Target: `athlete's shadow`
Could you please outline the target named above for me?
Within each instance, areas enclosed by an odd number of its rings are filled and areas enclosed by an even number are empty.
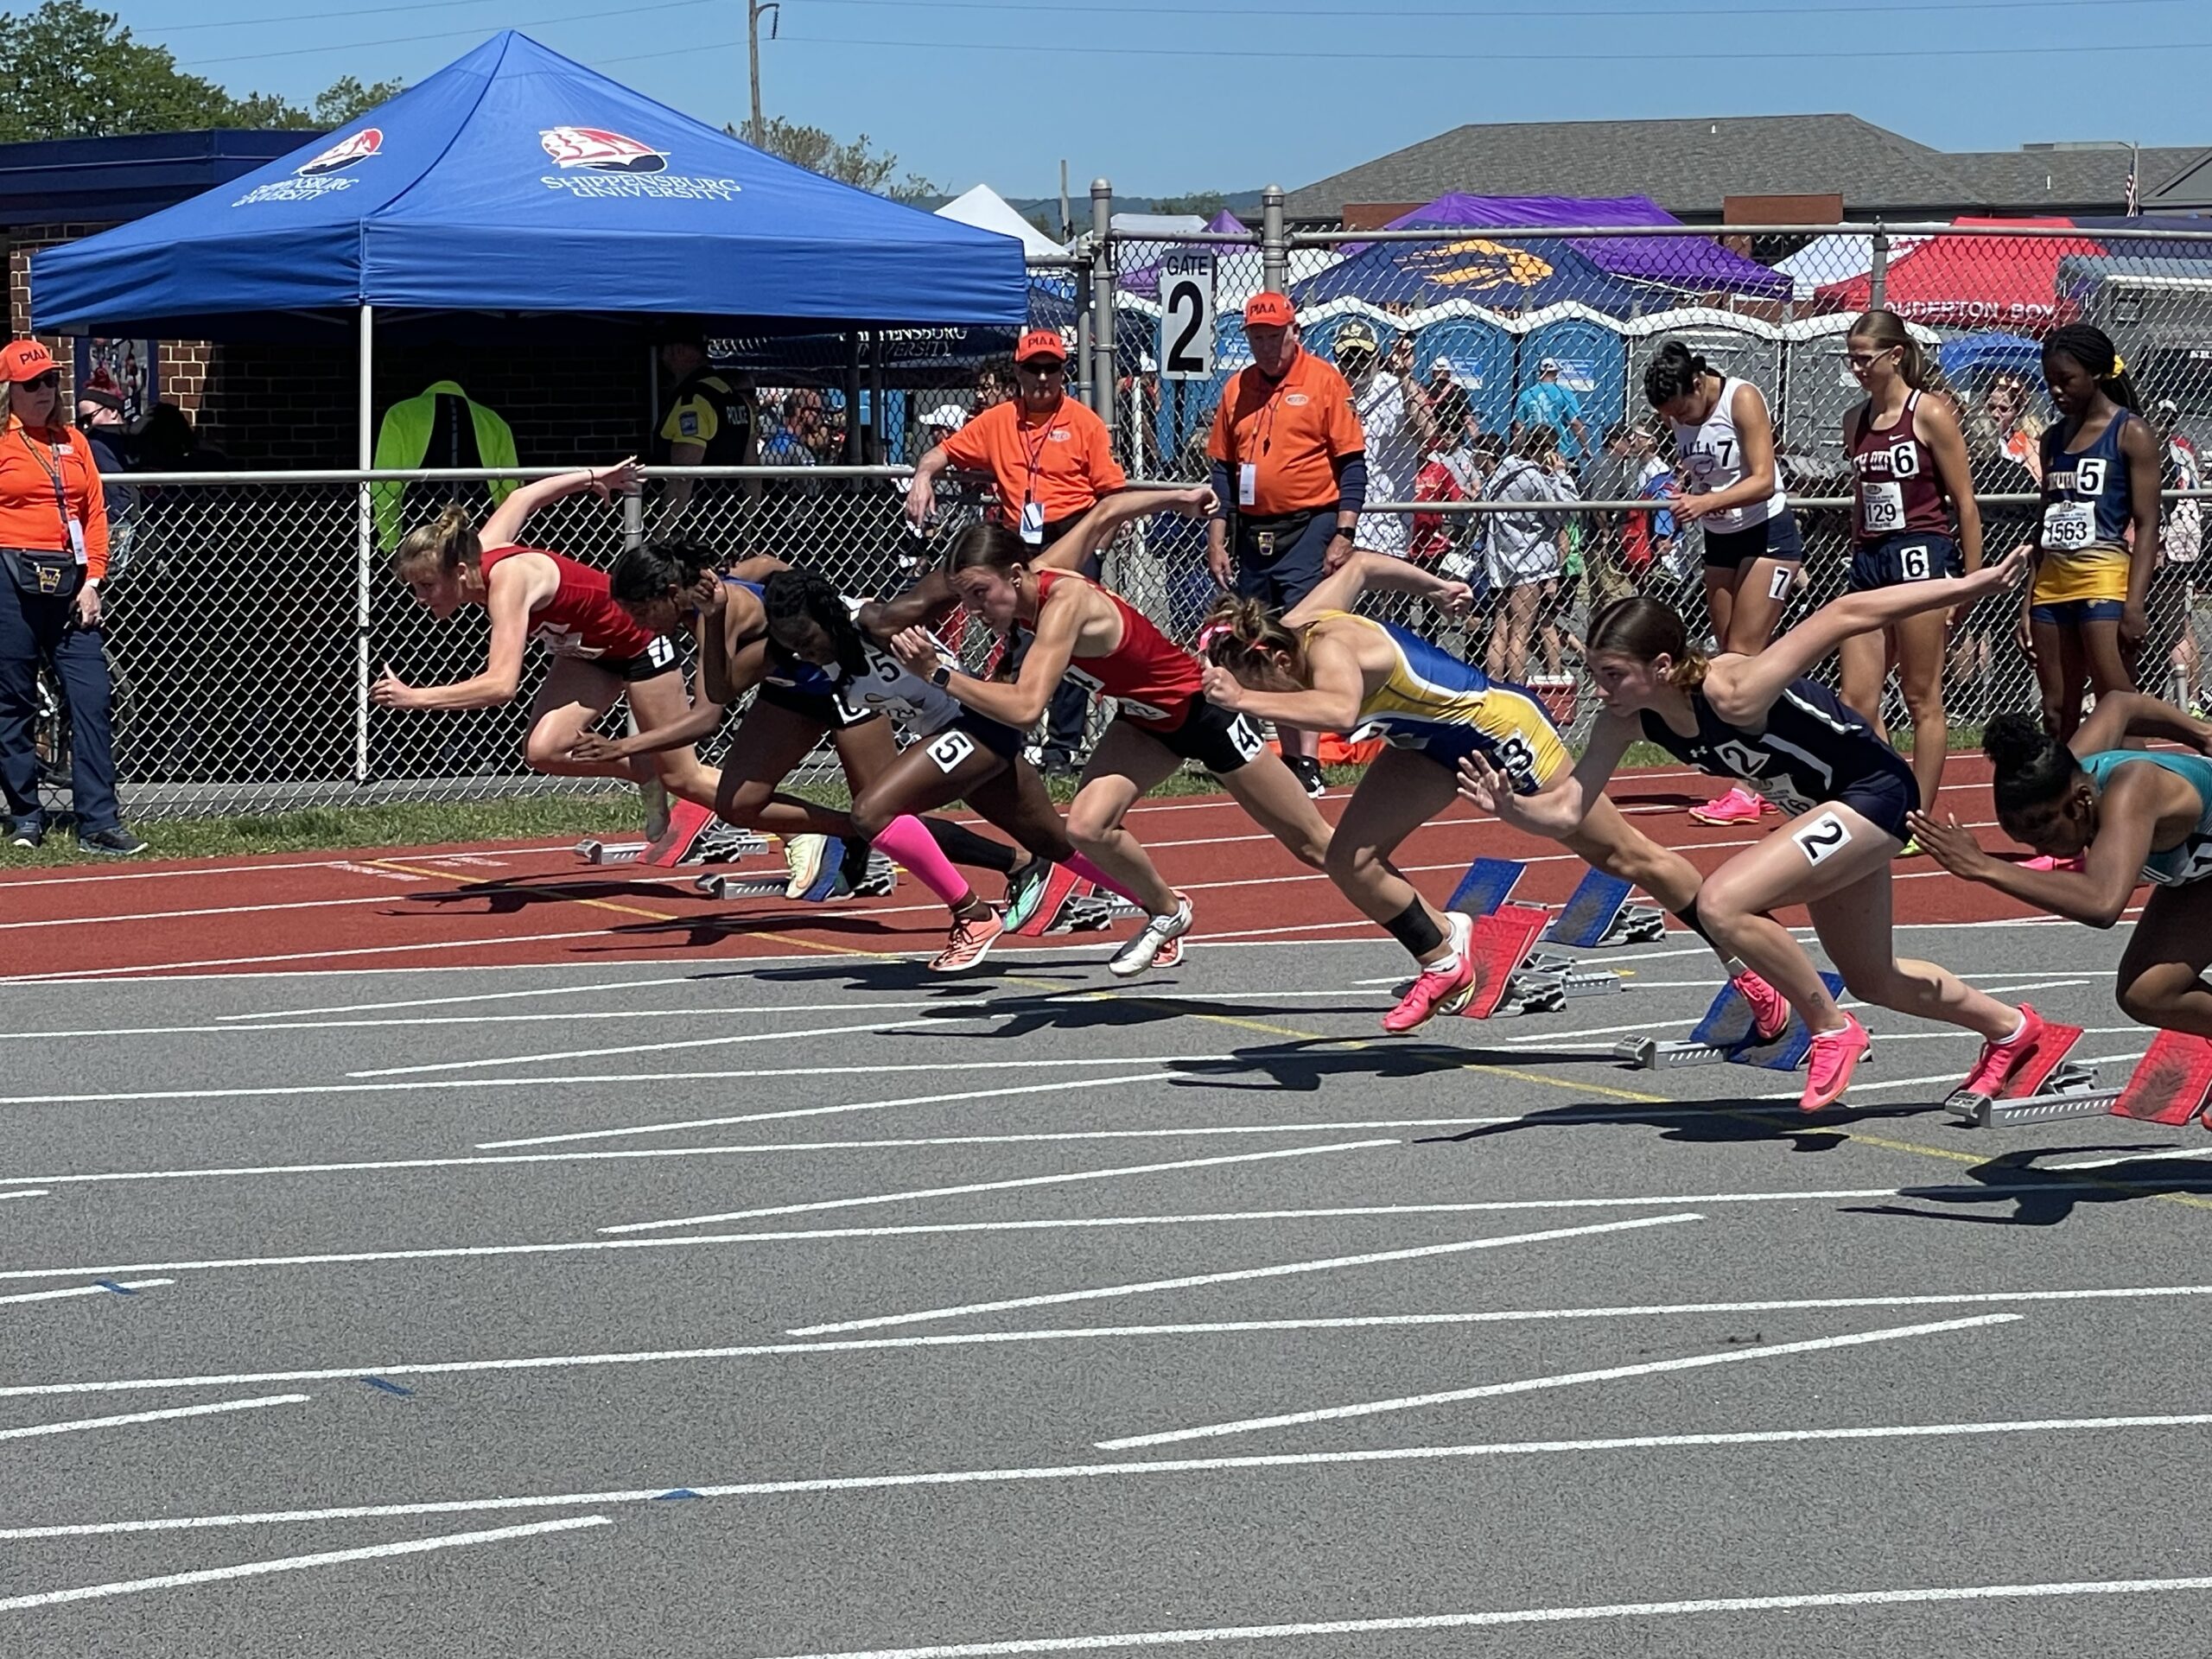
[[[1247,1091],[1316,1091],[1326,1079],[1343,1077],[1363,1079],[1427,1078],[1444,1083],[1479,1076],[1486,1065],[1507,1060],[1524,1062],[1531,1057],[1436,1044],[1379,1043],[1357,1039],[1312,1039],[1233,1050],[1233,1058],[1224,1061],[1183,1060],[1168,1063],[1192,1081]]]
[[[467,914],[514,915],[537,906],[590,900],[639,904],[679,896],[677,892],[601,878],[525,883],[496,880],[469,883],[447,889],[395,894],[397,907],[387,913],[397,915],[422,914],[423,907],[442,911],[465,905],[483,906],[467,911]]]
[[[1454,1135],[1426,1137],[1424,1143],[1463,1143],[1541,1129],[1582,1128],[1595,1125],[1641,1125],[1657,1130],[1662,1140],[1693,1145],[1787,1144],[1794,1153],[1826,1153],[1847,1143],[1843,1131],[1853,1124],[1916,1116],[1926,1110],[1923,1107],[1829,1109],[1815,1116],[1802,1116],[1789,1103],[1739,1098],[1699,1102],[1637,1103],[1605,1100],[1580,1103],[1522,1114],[1502,1122],[1478,1126]]]
[[[760,969],[747,976],[761,982],[806,985],[860,992],[932,989],[954,998],[1011,994],[1019,990],[988,975],[950,976],[931,972],[922,959],[837,959],[815,963],[782,963]],[[1072,991],[1084,988],[1093,976],[1080,969],[1022,965],[1021,978],[1065,983]],[[1048,995],[1041,990],[1028,995]]]
[[[2048,1227],[2067,1221],[2078,1205],[2127,1203],[2172,1196],[2196,1197],[2212,1193],[2212,1164],[2183,1156],[2178,1147],[2171,1159],[2147,1158],[2121,1165],[2087,1169],[2040,1166],[2036,1159],[2138,1149],[2074,1147],[2012,1150],[1966,1170],[1967,1184],[1906,1190],[1903,1195],[1927,1203],[1961,1206],[2012,1205],[2006,1214],[1969,1213],[1964,1209],[1924,1209],[1897,1202],[1843,1206],[1848,1212],[1983,1224]]]

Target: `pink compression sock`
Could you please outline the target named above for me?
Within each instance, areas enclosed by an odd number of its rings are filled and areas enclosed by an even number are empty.
[[[1072,853],[1064,862],[1066,868],[1083,878],[1122,897],[1141,909],[1149,908],[1126,887],[1080,853]]]
[[[969,886],[940,850],[923,822],[911,814],[895,819],[874,839],[874,847],[894,860],[950,906],[957,908],[970,893]]]

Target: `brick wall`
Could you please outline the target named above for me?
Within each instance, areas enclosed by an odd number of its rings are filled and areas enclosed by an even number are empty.
[[[454,379],[477,401],[499,412],[514,429],[519,460],[528,465],[567,466],[640,453],[646,441],[651,372],[645,346],[597,339],[594,325],[580,321],[574,335],[499,347],[462,338],[386,345],[378,352],[372,393],[378,412],[442,379]],[[162,340],[158,395],[193,415],[203,442],[242,467],[347,467],[355,464],[357,371],[350,330],[346,346],[278,346]],[[38,249],[90,234],[106,226],[70,224],[22,227],[6,233],[10,339],[27,333],[30,311],[30,257]],[[75,343],[60,336],[41,336],[72,382]]]

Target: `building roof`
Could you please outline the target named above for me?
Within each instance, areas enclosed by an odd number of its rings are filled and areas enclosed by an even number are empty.
[[[39,141],[0,145],[0,228],[54,224],[108,224],[134,219],[242,175],[316,137],[313,130],[211,130],[168,133]]]
[[[1292,192],[1286,205],[1293,219],[1334,220],[1349,203],[1417,202],[1458,189],[1494,195],[1617,196],[1640,193],[1685,218],[1718,219],[1729,197],[1841,194],[1847,217],[1963,212],[2029,212],[2120,204],[2126,159],[2114,150],[2054,149],[1961,155],[1939,151],[1849,114],[1818,114],[1653,120],[1538,122],[1464,125]],[[2141,181],[2146,204],[2155,188],[2212,153],[2193,149],[2145,149]],[[2212,166],[2201,170],[2201,189],[2212,193]]]

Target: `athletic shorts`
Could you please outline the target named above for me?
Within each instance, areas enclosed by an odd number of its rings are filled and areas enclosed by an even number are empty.
[[[1257,725],[1249,715],[1232,713],[1200,696],[1192,697],[1182,723],[1166,730],[1146,721],[1135,726],[1183,760],[1194,760],[1217,777],[1235,772],[1267,751]]]
[[[645,652],[628,658],[605,656],[593,660],[594,664],[615,675],[625,683],[632,683],[652,679],[662,674],[680,671],[680,663],[677,643],[665,635],[654,637]]]
[[[1708,568],[1739,569],[1745,563],[1762,558],[1788,563],[1802,562],[1805,553],[1795,514],[1786,510],[1759,524],[1731,532],[1705,528],[1703,563]]]
[[[1900,585],[1909,582],[1953,577],[1963,575],[1963,560],[1955,538],[1939,533],[1913,532],[1890,536],[1880,540],[1855,544],[1847,589],[1856,592]]]
[[[2124,614],[2124,601],[2113,600],[2076,600],[2031,606],[2031,621],[2063,628],[2077,627],[2090,622],[2119,622]]]
[[[918,738],[915,742],[948,777],[960,765],[980,752],[992,753],[1003,761],[1011,761],[1021,752],[1022,734],[1010,727],[970,711],[938,732]]]
[[[833,731],[856,726],[883,717],[878,710],[855,712],[832,696],[801,690],[765,681],[757,688],[757,699]]]
[[[1238,518],[1233,550],[1236,568],[1235,590],[1240,597],[1257,598],[1270,610],[1287,610],[1304,599],[1324,578],[1323,563],[1337,527],[1334,509],[1319,510],[1295,537],[1275,539],[1266,556],[1259,552],[1259,535],[1246,519]]]
[[[1853,781],[1827,798],[1830,803],[1849,807],[1885,833],[1902,842],[1910,838],[1905,817],[1920,805],[1917,783],[1909,768],[1901,763],[1897,770],[1872,772]],[[1817,818],[1818,808],[1810,815]]]

